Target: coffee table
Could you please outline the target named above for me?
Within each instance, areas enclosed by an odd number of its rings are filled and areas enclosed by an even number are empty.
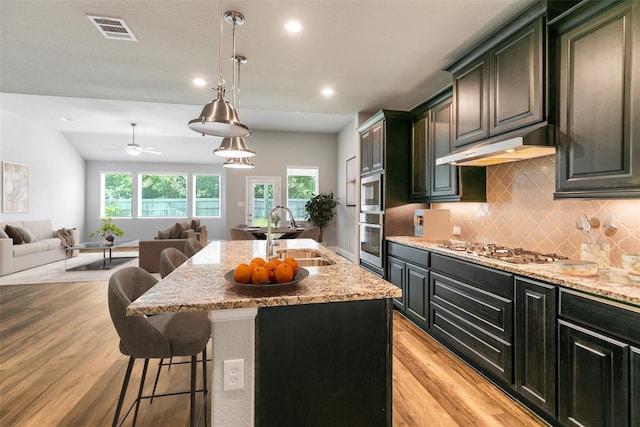
[[[131,241],[115,241],[110,245],[106,245],[101,242],[92,242],[80,243],[71,247],[66,248],[67,252],[77,250],[81,252],[86,251],[91,251],[102,250],[103,254],[102,262],[97,261],[81,266],[75,267],[72,269],[84,270],[88,270],[111,269],[113,263],[113,259],[134,259],[131,257],[112,257],[112,249],[117,248],[139,248],[139,240],[133,240]],[[65,256],[65,271],[70,271],[67,267],[67,260],[70,256]]]

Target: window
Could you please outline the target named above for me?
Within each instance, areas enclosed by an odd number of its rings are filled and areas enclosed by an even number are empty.
[[[100,213],[101,217],[132,217],[132,173],[101,173],[101,206]]]
[[[318,167],[289,167],[287,170],[287,206],[293,213],[295,219],[300,220],[304,219],[306,215],[305,203],[318,193]]]
[[[195,174],[194,177],[194,209],[193,207],[194,216],[199,217],[220,217],[220,175],[199,175]]]
[[[188,217],[187,202],[187,178],[186,174],[139,174],[139,181],[140,194],[139,213],[139,217]]]

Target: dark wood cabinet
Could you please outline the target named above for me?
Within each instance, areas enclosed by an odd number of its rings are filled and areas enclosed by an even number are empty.
[[[443,344],[469,361],[478,369],[501,381],[503,385],[510,386],[513,382],[513,275],[433,253],[431,257],[429,281],[429,292],[430,306],[429,323],[430,333]]]
[[[453,75],[453,89],[454,147],[456,148],[547,120],[545,72],[546,38],[546,5],[542,2],[538,2],[491,37],[474,48],[466,55],[447,68]]]
[[[640,62],[637,57],[640,46],[640,2],[624,1],[594,15],[592,11],[614,2],[585,2],[566,16],[551,23],[559,38],[559,117],[555,198],[575,197],[580,198],[623,198],[640,197],[640,81]]]
[[[428,324],[427,320],[429,303],[428,302],[428,283],[429,273],[427,269],[418,266],[410,263],[406,263],[406,290],[407,294],[406,315],[423,328],[428,328]]]
[[[631,416],[630,425],[633,426],[640,426],[640,348],[635,347],[631,347],[631,386],[630,395],[631,407],[630,418]]]
[[[556,332],[557,312],[556,305],[557,299],[556,292],[556,286],[516,276],[515,283],[515,389],[532,403],[552,417],[556,414]]]
[[[416,118],[414,122],[414,138],[412,154],[412,199],[431,203],[446,202],[486,202],[486,167],[461,167],[446,165],[436,165],[436,159],[445,155],[453,150],[453,104],[450,87],[416,108],[412,112]]]
[[[540,17],[491,50],[490,55],[490,78],[489,113],[490,117],[489,134],[495,135],[543,121],[546,117],[543,102],[544,86],[543,81],[544,29],[545,19]]]
[[[558,393],[559,397],[558,418],[564,424],[570,426],[629,426],[629,359],[628,354],[629,346],[624,343],[571,323],[559,320],[559,358]]]
[[[394,257],[390,256],[387,259],[387,273],[386,280],[398,287],[402,290],[402,296],[394,298],[394,306],[403,312],[406,310],[406,266],[404,261]]]
[[[381,120],[373,125],[368,129],[361,133],[361,174],[366,174],[383,170],[384,166],[384,121]]]
[[[428,295],[429,259],[429,252],[392,242],[388,242],[387,280],[404,290],[402,298],[397,298],[394,305],[401,312],[424,330],[428,328],[427,318],[429,305]]]
[[[489,55],[484,55],[471,63],[454,72],[453,77],[454,132],[454,147],[458,147],[487,138],[489,134],[489,90],[490,78]]]
[[[428,164],[427,139],[427,117],[423,117],[413,123],[412,152],[411,193],[411,199],[418,199],[426,198],[429,193],[429,186],[428,177],[429,173],[427,168]]]

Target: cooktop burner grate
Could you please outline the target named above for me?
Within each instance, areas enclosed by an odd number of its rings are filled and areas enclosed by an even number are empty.
[[[510,248],[494,244],[490,244],[474,242],[451,242],[440,245],[443,248],[503,261],[515,264],[539,264],[552,263],[563,259],[567,259],[567,257],[553,253],[549,254],[544,254],[537,252],[526,250],[522,248]]]

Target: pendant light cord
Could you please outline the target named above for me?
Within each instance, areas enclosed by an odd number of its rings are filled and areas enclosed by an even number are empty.
[[[224,85],[224,82],[222,70],[222,63],[223,49],[222,45],[223,41],[223,25],[224,27],[223,19],[222,4],[222,0],[220,0],[219,5],[219,17],[220,21],[219,36],[219,75],[218,90],[220,91]]]

